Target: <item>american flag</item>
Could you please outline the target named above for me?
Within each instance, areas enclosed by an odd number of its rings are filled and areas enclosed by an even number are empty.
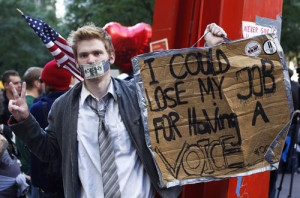
[[[79,81],[83,81],[83,77],[80,72],[76,67],[75,65],[75,61],[73,51],[65,39],[46,23],[44,21],[40,20],[27,16],[22,13],[22,15],[28,23],[29,26],[31,27],[48,49],[52,55],[56,60],[58,64],[58,66],[66,69],[72,73],[74,77],[76,77]]]

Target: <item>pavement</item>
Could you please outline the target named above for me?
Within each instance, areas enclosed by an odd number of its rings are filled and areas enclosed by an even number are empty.
[[[284,180],[283,178],[282,188],[280,192],[279,197],[277,197],[278,195],[278,187],[280,186],[280,182],[282,177],[282,174],[280,174],[278,175],[276,183],[277,183],[276,188],[277,186],[276,196],[274,197],[279,198],[300,198],[300,174],[294,174],[292,189],[291,197],[288,197],[290,189],[291,179],[291,173],[288,173],[284,174]]]

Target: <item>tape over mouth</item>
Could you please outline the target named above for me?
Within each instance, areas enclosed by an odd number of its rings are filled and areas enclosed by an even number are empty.
[[[99,77],[105,74],[110,68],[110,61],[109,59],[106,61],[100,61],[95,63],[89,64],[85,64],[79,65],[80,70],[82,75],[83,75],[85,79],[91,79]]]

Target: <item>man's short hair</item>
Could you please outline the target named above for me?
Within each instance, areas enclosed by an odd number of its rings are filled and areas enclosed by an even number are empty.
[[[32,67],[28,68],[24,74],[24,77],[23,78],[26,83],[26,88],[28,89],[32,89],[34,87],[34,83],[37,79],[38,81],[40,77],[43,69],[39,67]]]
[[[2,75],[1,79],[3,84],[11,82],[10,81],[10,76],[19,76],[19,73],[17,71],[13,70],[6,70]]]
[[[77,29],[76,31],[72,31],[69,36],[68,39],[69,44],[71,45],[76,59],[77,57],[77,48],[78,42],[85,40],[98,39],[99,39],[104,42],[104,44],[105,48],[109,55],[113,54],[114,53],[114,49],[111,37],[103,28],[99,27],[97,27],[93,24],[89,24],[87,25],[86,25]]]

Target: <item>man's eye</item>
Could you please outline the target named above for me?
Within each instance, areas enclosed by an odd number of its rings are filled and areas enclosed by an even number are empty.
[[[98,52],[94,52],[95,57],[96,56],[98,56],[102,53]]]
[[[87,56],[87,54],[82,54],[81,53],[80,58],[86,58]]]

